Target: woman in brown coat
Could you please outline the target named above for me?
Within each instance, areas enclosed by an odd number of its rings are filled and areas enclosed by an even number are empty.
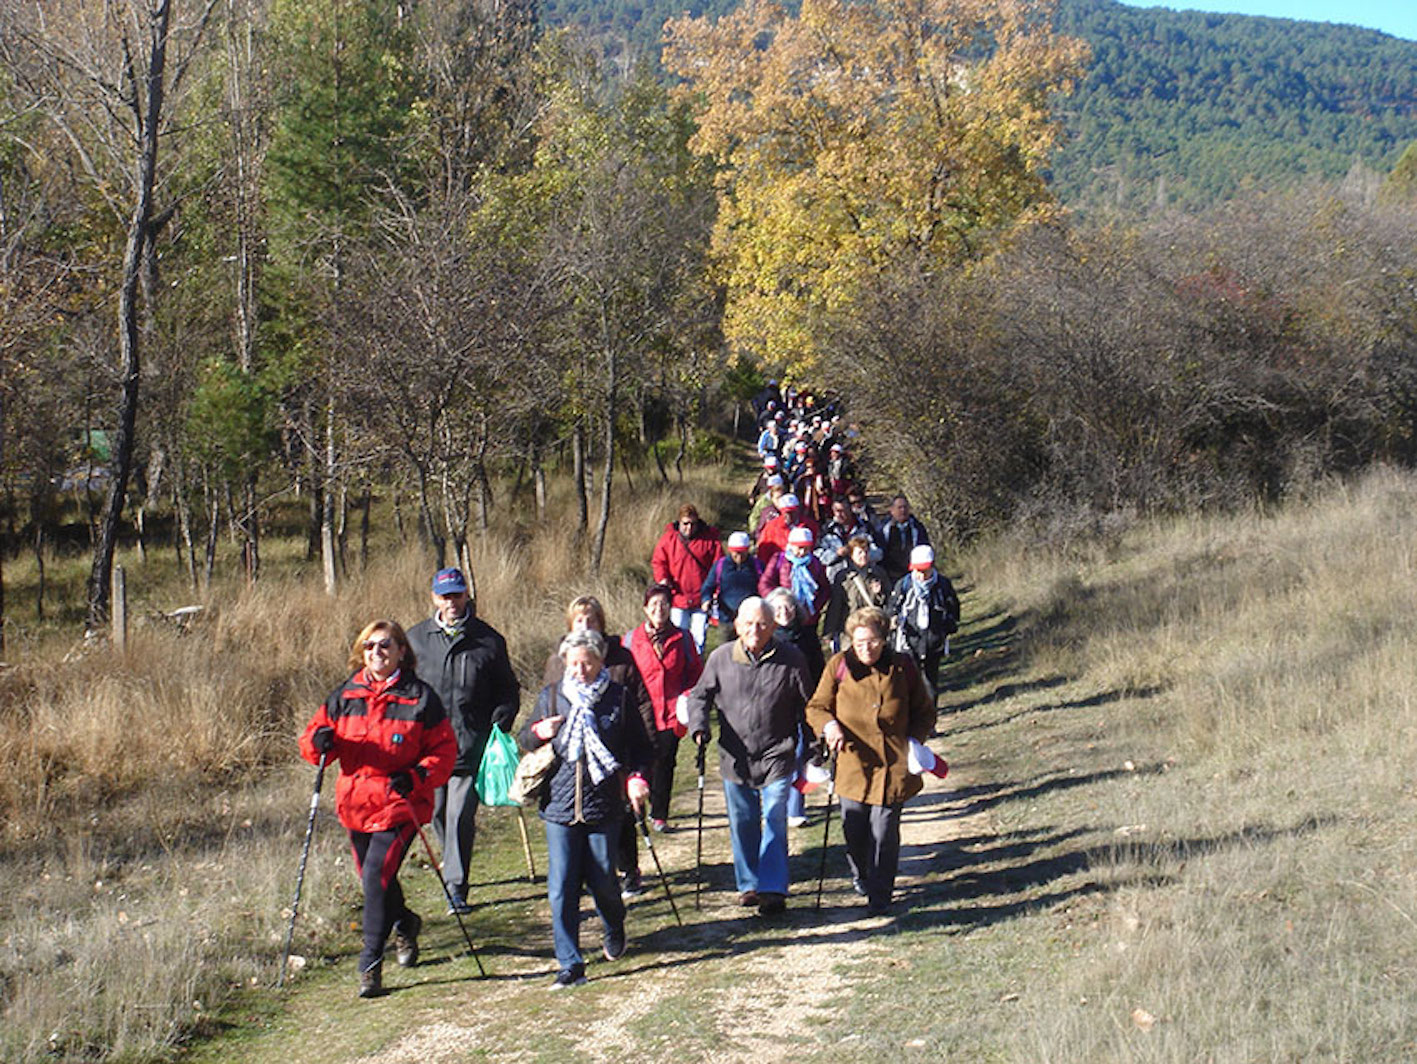
[[[901,813],[904,801],[921,790],[921,779],[906,766],[910,739],[924,743],[933,728],[935,712],[917,667],[909,656],[888,648],[889,620],[881,609],[866,606],[853,612],[844,627],[851,645],[828,661],[806,710],[807,723],[837,755],[835,789],[840,800],[844,834],[856,892],[865,896],[873,916],[889,910],[899,858]]]

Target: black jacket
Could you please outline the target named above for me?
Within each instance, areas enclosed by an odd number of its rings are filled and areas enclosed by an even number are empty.
[[[636,772],[647,778],[652,749],[638,713],[630,704],[625,688],[612,681],[607,686],[595,708],[596,729],[603,743],[620,764],[622,771],[608,776],[597,785],[592,783],[583,758],[567,763],[562,756],[567,729],[561,728],[551,742],[560,760],[541,797],[540,810],[544,819],[561,825],[582,822],[593,825],[619,819],[624,811],[624,778]],[[519,740],[523,750],[531,751],[544,742],[532,733],[532,725],[538,721],[558,714],[569,717],[571,707],[557,685],[547,685],[539,694],[535,710],[520,731]],[[577,785],[580,789],[579,810],[577,804]]]
[[[897,633],[903,637],[904,648],[917,658],[943,651],[949,635],[957,630],[960,613],[960,603],[952,583],[944,574],[937,571],[935,583],[931,589],[928,602],[928,625],[923,629],[917,624],[918,618],[904,608],[914,576],[908,574],[898,581],[891,593],[887,611],[897,624]]]
[[[457,775],[476,773],[493,723],[510,732],[518,710],[519,686],[502,636],[486,623],[472,616],[457,637],[449,637],[432,617],[408,629],[407,638],[417,658],[417,674],[438,693],[458,738],[459,756],[454,770]]]

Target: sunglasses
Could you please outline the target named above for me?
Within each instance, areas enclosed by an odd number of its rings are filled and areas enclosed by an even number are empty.
[[[376,649],[387,650],[391,649],[394,645],[394,641],[388,638],[374,640],[373,639],[366,641],[363,645],[364,651],[371,651]]]

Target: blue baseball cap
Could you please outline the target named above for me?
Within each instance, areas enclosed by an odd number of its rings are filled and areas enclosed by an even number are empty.
[[[456,593],[466,593],[468,589],[464,574],[457,568],[446,568],[438,571],[434,576],[432,582],[432,593],[438,595],[448,595]]]

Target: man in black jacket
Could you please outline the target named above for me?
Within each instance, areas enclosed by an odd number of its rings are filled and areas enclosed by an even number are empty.
[[[417,675],[437,692],[455,729],[460,750],[451,780],[437,791],[433,825],[443,851],[443,875],[453,895],[453,910],[470,912],[466,899],[469,860],[475,837],[475,818],[478,800],[474,781],[493,725],[510,732],[518,709],[519,689],[503,637],[489,625],[476,618],[464,575],[456,568],[438,570],[432,581],[433,616],[409,628],[406,636],[417,658]]]

